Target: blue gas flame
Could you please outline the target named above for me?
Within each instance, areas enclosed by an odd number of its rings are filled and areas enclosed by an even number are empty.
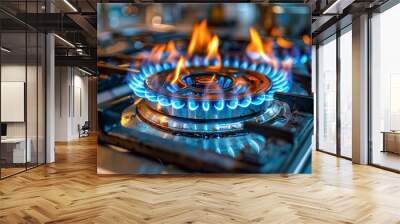
[[[147,100],[154,103],[157,103],[163,107],[171,107],[176,110],[183,109],[187,109],[191,111],[202,110],[206,112],[213,108],[218,111],[227,110],[234,110],[238,108],[246,108],[252,105],[260,105],[266,101],[272,101],[275,92],[288,92],[291,87],[290,71],[281,69],[277,69],[270,65],[264,62],[253,62],[236,57],[230,58],[222,58],[222,65],[225,67],[231,67],[240,69],[249,70],[263,74],[271,80],[272,87],[266,92],[252,97],[246,97],[242,99],[233,98],[228,100],[226,99],[219,99],[221,100],[211,102],[207,100],[200,101],[191,99],[184,100],[175,98],[170,98],[156,93],[150,90],[145,87],[145,79],[153,74],[164,71],[174,69],[176,66],[176,61],[159,63],[143,63],[139,72],[130,72],[128,75],[128,84],[136,96]],[[215,65],[219,62],[195,56],[190,60],[186,60],[186,67],[194,67]],[[169,92],[174,93],[179,90],[179,87],[172,85],[165,86]],[[228,86],[232,80],[220,78],[219,82],[221,86]],[[238,88],[234,88],[233,91],[238,94],[247,91],[246,87],[239,86]]]

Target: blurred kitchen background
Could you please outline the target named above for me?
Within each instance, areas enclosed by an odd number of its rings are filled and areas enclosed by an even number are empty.
[[[132,47],[140,51],[146,45],[142,41],[157,42],[157,38],[165,38],[165,36],[155,35],[145,35],[149,32],[155,32],[166,33],[174,36],[167,39],[181,39],[191,31],[194,23],[202,19],[207,19],[210,29],[218,34],[222,39],[248,39],[248,30],[250,26],[255,26],[262,36],[284,36],[290,39],[302,37],[305,35],[310,35],[311,21],[310,14],[310,10],[308,6],[303,4],[251,4],[247,3],[235,4],[224,3],[218,4],[208,4],[204,3],[196,4],[178,4],[174,3],[154,4],[144,4],[115,3],[111,4],[98,4],[98,39],[99,47],[109,46],[113,42],[119,41],[121,36],[128,36],[132,41]],[[111,52],[99,52],[102,53],[113,53]],[[146,36],[145,40],[142,36]]]

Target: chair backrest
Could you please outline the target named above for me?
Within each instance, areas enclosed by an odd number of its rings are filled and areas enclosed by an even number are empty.
[[[85,121],[84,126],[83,124],[82,128],[89,128],[90,126],[90,125],[89,121]]]

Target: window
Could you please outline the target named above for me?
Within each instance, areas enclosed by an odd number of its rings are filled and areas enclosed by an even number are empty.
[[[317,147],[320,150],[332,153],[336,153],[336,136],[337,131],[336,118],[336,79],[337,75],[336,70],[336,40],[334,35],[331,39],[319,46],[318,51],[318,87],[317,91],[318,97],[318,143]]]
[[[400,45],[397,43],[400,38],[400,32],[393,27],[398,27],[398,21],[400,21],[400,5],[397,5],[381,13],[374,15],[371,19],[371,69],[371,97],[370,102],[371,130],[372,152],[370,156],[373,164],[397,170],[400,170],[400,102],[399,98],[400,94],[400,64],[398,60],[398,54],[400,51]]]
[[[13,23],[0,23],[0,86],[1,94],[0,101],[1,123],[0,166],[0,178],[4,178],[11,175],[18,173],[45,163],[45,57],[45,35],[10,16],[1,11],[0,16],[5,20],[13,21]],[[31,13],[39,13],[45,2],[41,1],[28,2],[24,1],[0,1],[0,7],[9,6],[13,8],[18,7],[21,12],[18,16],[24,16],[24,12]]]
[[[340,38],[340,154],[345,157],[352,158],[352,37],[351,26],[346,29],[342,31]]]

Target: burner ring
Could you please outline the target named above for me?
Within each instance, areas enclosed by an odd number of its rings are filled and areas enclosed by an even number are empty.
[[[172,78],[174,71],[173,69],[156,73],[151,75],[144,80],[146,90],[159,96],[163,96],[169,99],[178,99],[183,100],[192,99],[198,101],[216,101],[221,100],[243,99],[250,96],[255,96],[266,93],[271,87],[271,80],[264,75],[254,71],[229,67],[225,67],[218,69],[210,67],[193,67],[187,69],[187,73],[182,75],[181,81],[175,84],[169,82]],[[209,79],[213,79],[214,76],[216,86],[220,87],[219,91],[208,91],[205,89],[200,89],[201,85],[205,86],[206,82],[204,80]]]
[[[154,102],[148,99],[147,104],[153,109],[172,116],[185,118],[198,119],[220,119],[241,117],[261,111],[270,102],[265,101],[265,94],[271,87],[271,82],[269,78],[264,75],[254,71],[227,67],[220,68],[204,67],[195,67],[186,69],[187,73],[182,74],[181,81],[173,84],[169,81],[173,76],[174,70],[169,70],[156,73],[147,77],[144,81],[147,96],[157,96],[158,101]],[[165,102],[169,101],[171,105],[166,104],[160,108],[160,101]],[[189,107],[185,109],[182,109],[185,105]]]
[[[209,119],[205,120],[191,119],[175,117],[153,109],[146,102],[141,102],[136,107],[136,113],[141,120],[159,129],[178,134],[197,137],[202,137],[206,136],[213,137],[217,137],[229,135],[236,135],[244,132],[243,127],[244,122],[250,121],[260,123],[264,123],[272,119],[281,113],[282,108],[277,102],[273,102],[262,110],[254,114],[238,118],[213,120]]]
[[[250,62],[246,58],[234,57],[223,57],[220,65],[199,57],[195,56],[185,62],[185,68],[182,73],[180,81],[173,85],[169,85],[174,70],[176,66],[176,61],[170,62],[163,62],[158,64],[148,63],[141,64],[140,72],[132,72],[128,74],[128,83],[134,94],[138,97],[143,98],[146,103],[155,110],[159,111],[168,115],[177,117],[195,119],[221,119],[247,116],[258,112],[273,102],[273,96],[275,92],[287,92],[291,88],[290,73],[283,69],[274,67],[268,63]],[[224,81],[234,83],[222,87],[220,83],[211,82],[211,87],[206,90],[201,88],[211,81],[201,80],[201,76],[209,80],[213,75]],[[237,83],[241,84],[245,88],[239,88],[234,92]],[[196,76],[200,76],[200,80],[194,80]],[[163,81],[168,81],[165,86]]]

